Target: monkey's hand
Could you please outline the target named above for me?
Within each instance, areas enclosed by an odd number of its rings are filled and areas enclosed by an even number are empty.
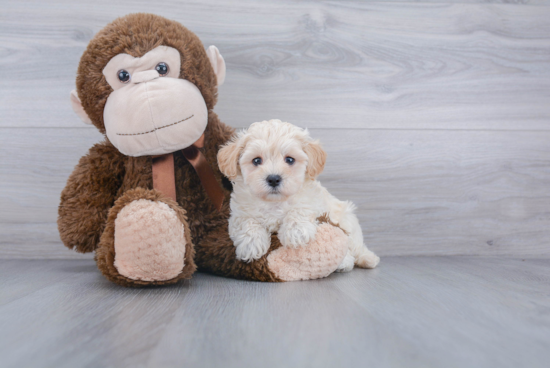
[[[82,253],[91,252],[96,249],[105,226],[109,210],[113,206],[117,192],[120,187],[124,171],[124,156],[117,151],[113,146],[107,143],[99,143],[92,147],[87,155],[82,157],[70,176],[64,189],[61,194],[61,199],[58,211],[58,227],[61,239],[67,247]]]

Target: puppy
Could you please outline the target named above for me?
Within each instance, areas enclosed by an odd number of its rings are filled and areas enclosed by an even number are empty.
[[[317,227],[317,218],[327,214],[331,222],[338,225],[349,235],[348,253],[337,271],[351,271],[355,265],[364,268],[375,268],[380,259],[364,245],[362,231],[357,218],[354,214],[355,205],[348,201],[340,201],[329,193],[316,179],[323,169],[326,161],[326,154],[319,143],[310,137],[308,131],[279,120],[271,120],[252,124],[249,129],[238,133],[231,141],[221,148],[218,154],[219,169],[233,182],[233,191],[230,205],[229,234],[235,245],[237,258],[248,262],[261,258],[269,250],[271,233],[276,232],[282,245],[286,247],[297,247],[304,246],[315,238]]]

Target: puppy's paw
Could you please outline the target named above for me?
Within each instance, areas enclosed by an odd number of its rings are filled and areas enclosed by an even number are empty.
[[[335,272],[348,272],[352,271],[354,267],[355,259],[351,254],[349,251],[348,252],[343,260],[336,270]]]
[[[357,257],[354,264],[361,268],[367,268],[371,269],[376,267],[379,263],[380,262],[380,258],[373,252],[367,249],[365,249],[362,253],[362,254]]]
[[[278,233],[278,237],[282,245],[286,247],[290,247],[295,248],[307,245],[309,242],[314,240],[317,230],[317,224],[310,222],[292,222],[294,223],[287,224],[283,223]]]
[[[266,231],[262,231],[251,234],[247,234],[242,236],[237,239],[234,239],[234,244],[236,247],[236,258],[243,261],[248,262],[259,259],[266,254],[270,246],[270,236]]]

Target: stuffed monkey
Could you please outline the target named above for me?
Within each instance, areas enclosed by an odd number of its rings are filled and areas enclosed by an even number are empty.
[[[94,126],[105,135],[104,141],[95,145],[79,161],[61,195],[58,224],[61,239],[66,246],[79,252],[94,252],[98,267],[107,279],[124,286],[137,286],[169,284],[191,277],[197,268],[207,272],[234,278],[273,282],[324,277],[335,271],[347,252],[346,236],[341,229],[328,223],[321,224],[315,240],[297,249],[281,247],[276,236],[272,237],[272,248],[262,259],[248,263],[236,260],[234,247],[228,235],[229,199],[232,184],[218,170],[216,158],[219,148],[231,138],[235,130],[220,122],[213,110],[217,99],[217,89],[225,79],[225,63],[217,48],[211,45],[206,51],[198,37],[179,23],[152,14],[132,14],[117,19],[103,29],[91,40],[80,61],[76,79],[77,90],[70,93],[72,107],[83,121]]]

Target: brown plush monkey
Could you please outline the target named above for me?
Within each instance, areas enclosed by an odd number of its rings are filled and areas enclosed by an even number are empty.
[[[152,14],[132,14],[115,20],[98,33],[90,42],[80,61],[77,78],[77,90],[71,93],[71,102],[76,113],[87,123],[92,124],[105,135],[105,140],[93,146],[77,165],[61,195],[58,224],[61,239],[66,246],[79,252],[96,252],[95,257],[99,270],[110,280],[124,286],[135,286],[169,284],[191,277],[196,268],[224,276],[259,281],[281,281],[323,277],[334,271],[347,253],[346,236],[340,229],[327,223],[321,225],[316,240],[307,245],[307,250],[282,248],[274,235],[270,252],[261,259],[250,263],[238,261],[227,228],[231,184],[219,171],[215,160],[218,150],[234,133],[233,129],[220,122],[213,109],[217,99],[217,88],[225,78],[225,63],[215,46],[205,50],[197,36],[178,23]]]

